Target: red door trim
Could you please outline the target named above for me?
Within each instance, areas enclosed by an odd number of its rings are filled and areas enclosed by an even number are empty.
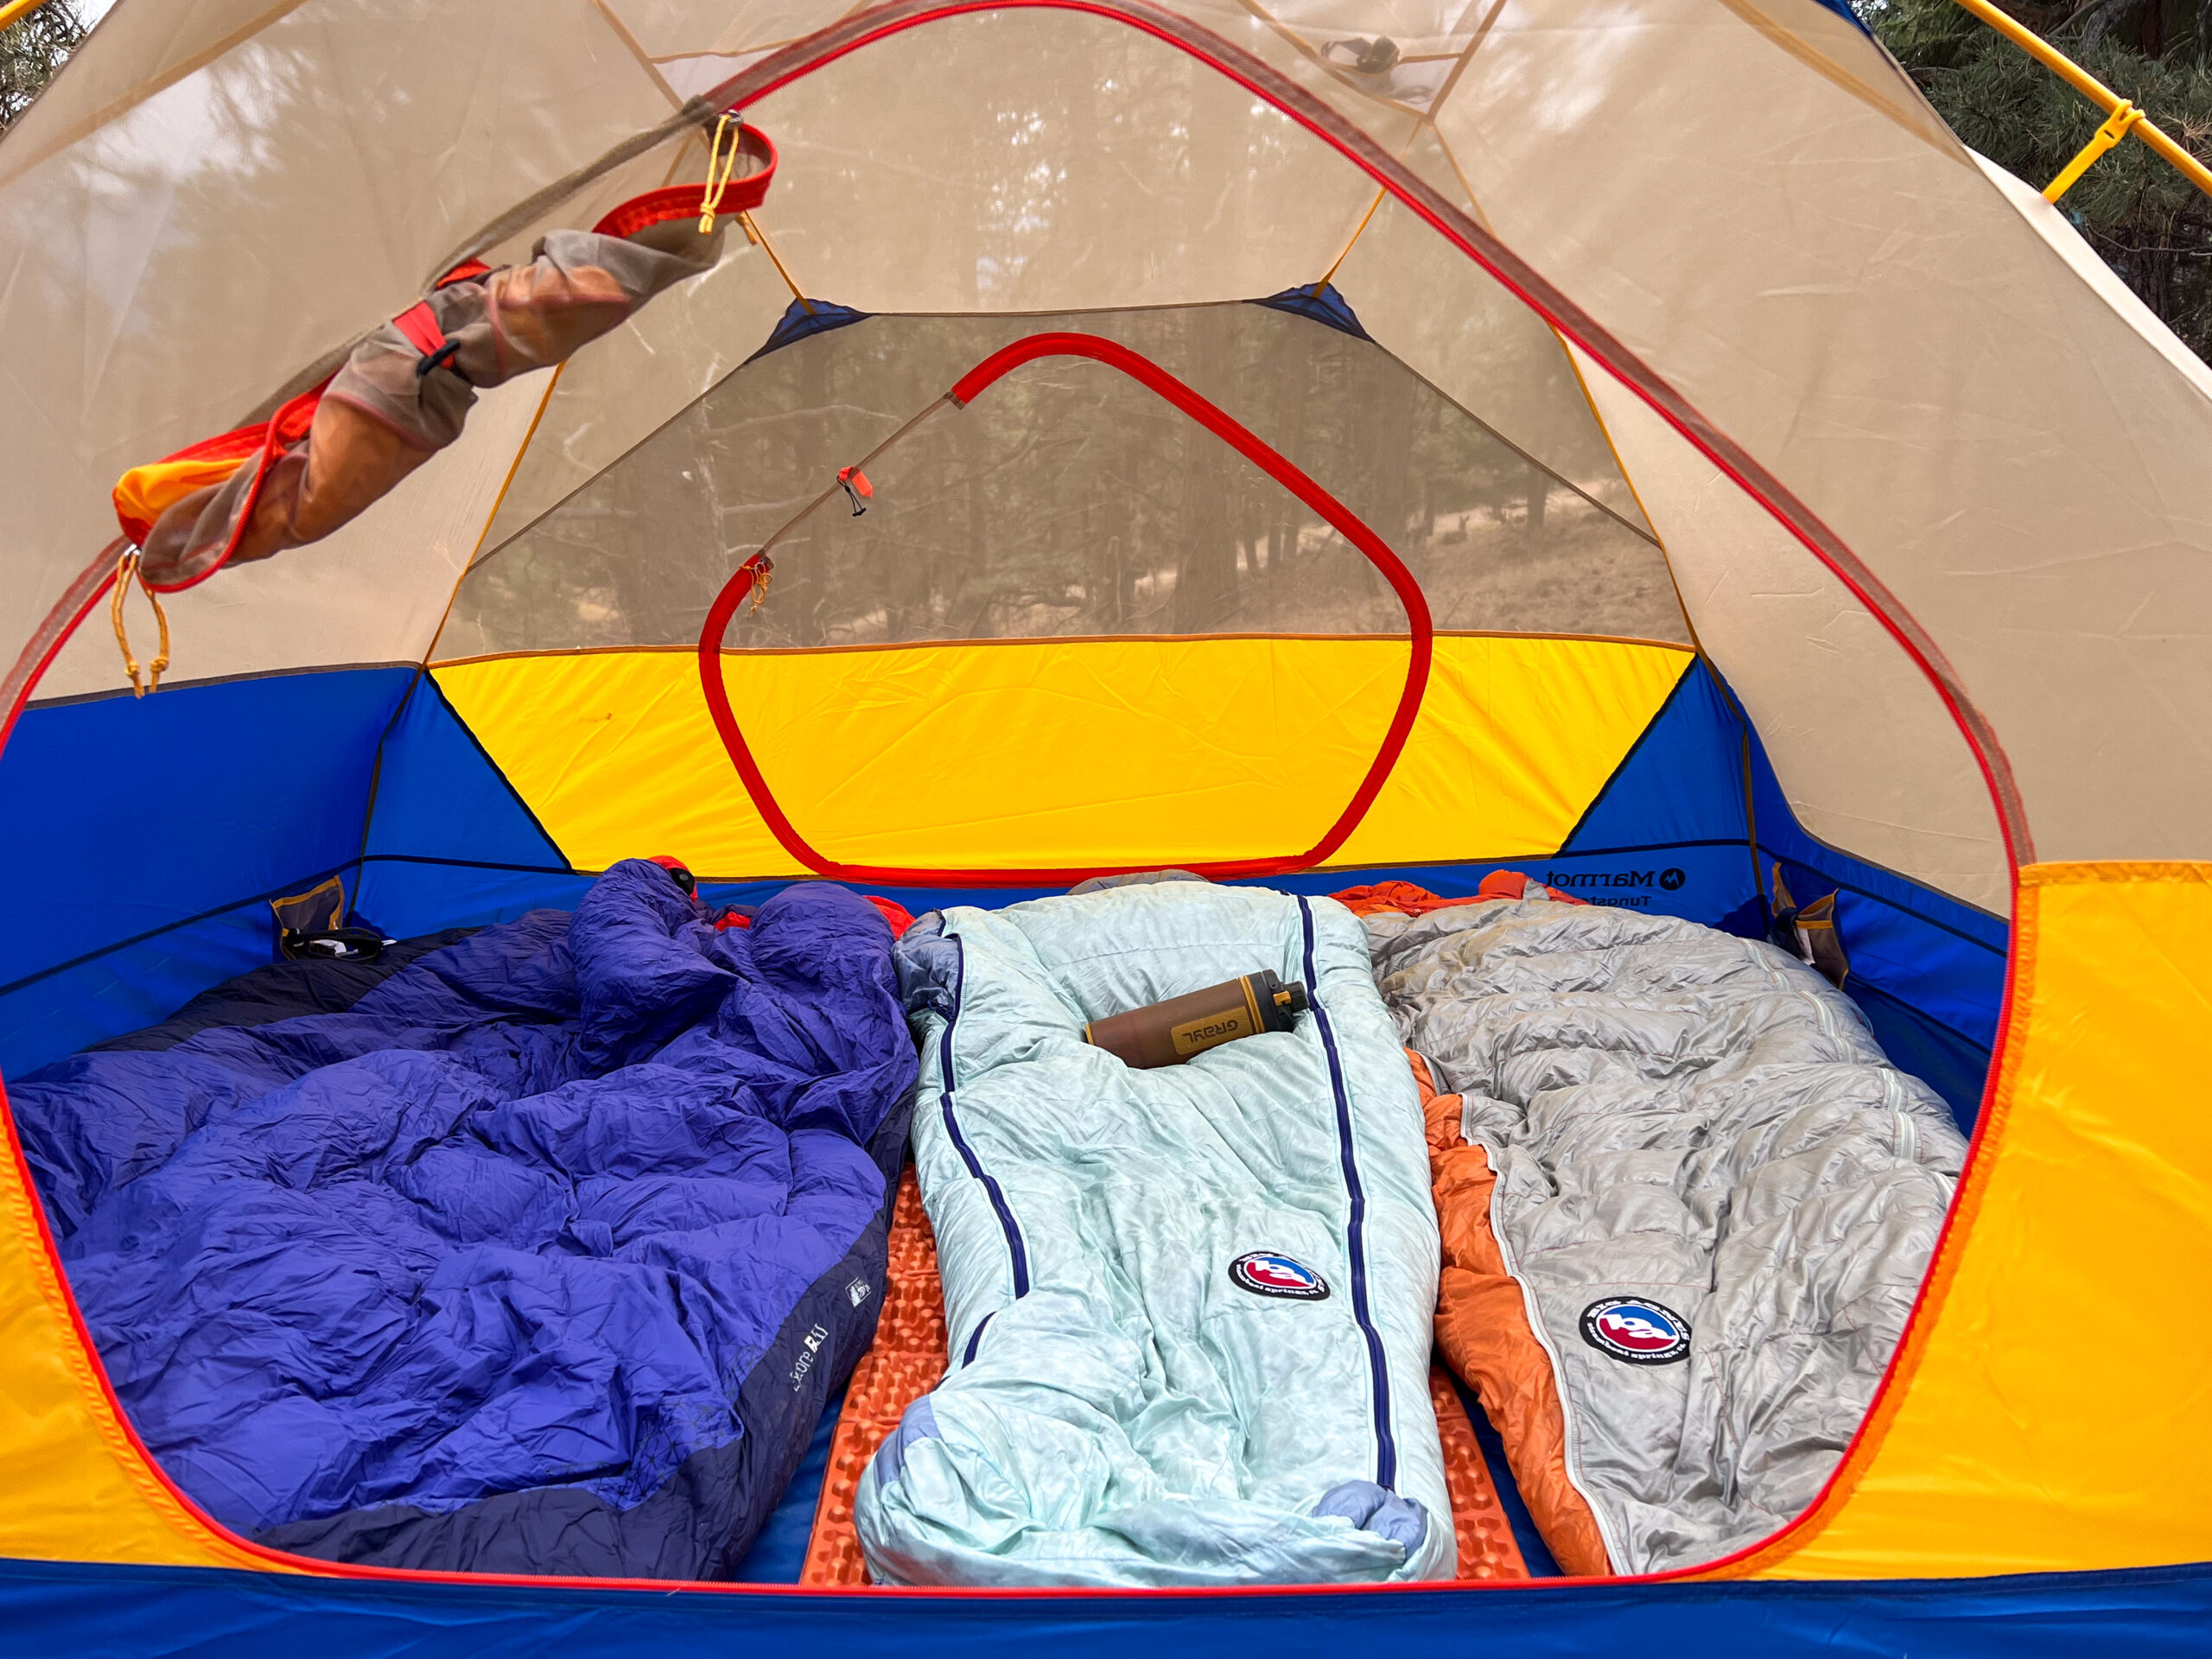
[[[946,401],[963,409],[1009,372],[1045,357],[1075,357],[1097,361],[1134,379],[1234,448],[1343,534],[1388,581],[1407,613],[1412,631],[1407,674],[1389,726],[1351,799],[1318,841],[1301,853],[1196,862],[1185,868],[1213,879],[1274,875],[1314,867],[1335,855],[1367,813],[1402,752],[1421,704],[1432,664],[1433,627],[1420,584],[1381,537],[1302,470],[1224,411],[1142,354],[1108,339],[1077,333],[1039,333],[1012,343],[979,362],[956,383]],[[1067,884],[1129,869],[1130,865],[954,870],[846,863],[821,853],[799,833],[776,800],[743,734],[725,683],[722,658],[727,629],[753,587],[759,564],[747,559],[725,584],[706,619],[697,647],[701,683],[714,723],[750,798],[780,845],[815,874],[844,881],[899,886],[994,887]]]

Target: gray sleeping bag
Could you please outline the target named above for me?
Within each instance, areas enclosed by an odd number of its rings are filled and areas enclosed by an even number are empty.
[[[1713,1560],[1777,1530],[1815,1499],[1863,1418],[1926,1273],[1966,1150],[1946,1106],[1926,1084],[1890,1066],[1853,1001],[1782,950],[1669,917],[1552,901],[1532,887],[1528,899],[1367,918],[1376,978],[1404,1041],[1430,1059],[1440,1089],[1463,1095],[1465,1139],[1484,1147],[1496,1172],[1491,1222],[1554,1366],[1565,1412],[1567,1476],[1592,1506],[1615,1572],[1647,1573]]]

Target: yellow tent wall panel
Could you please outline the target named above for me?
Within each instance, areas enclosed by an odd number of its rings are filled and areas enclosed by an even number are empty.
[[[2204,1238],[2212,1224],[2212,1120],[2200,1066],[2177,1058],[2198,1052],[2212,1020],[2212,969],[2195,944],[2212,925],[2212,865],[2140,862],[2030,865],[2020,872],[2010,1013],[1999,1085],[1915,1334],[1827,1509],[1757,1565],[1763,1577],[1931,1577],[2079,1571],[2202,1560],[2212,1555],[2212,1515],[2203,1500],[2202,1427],[2212,1410],[2212,1339],[2204,1319]]]
[[[1596,639],[1474,635],[1438,638],[1432,676],[1419,721],[1392,777],[1335,861],[1344,866],[1409,864],[1458,859],[1532,856],[1556,852],[1688,671],[1694,657],[1681,648]]]
[[[0,1557],[233,1567],[264,1565],[206,1527],[149,1468],[101,1384],[75,1325],[58,1268],[45,1243],[27,1173],[11,1131],[0,1143],[0,1467],[7,1471],[8,1502],[0,1508]]]
[[[827,855],[857,863],[997,870],[1116,862],[1141,866],[1295,852],[1314,842],[1352,795],[1385,730],[1405,676],[1408,645],[1391,638],[1200,638],[1052,640],[725,656],[731,702],[775,798],[801,834]],[[1392,777],[1336,863],[1352,866],[1554,852],[1671,692],[1692,658],[1681,648],[1605,640],[1440,636],[1421,715]],[[715,877],[803,874],[768,832],[711,727],[691,652],[661,651],[517,657],[446,664],[435,671],[444,694],[572,863],[594,869],[643,852],[671,852]]]

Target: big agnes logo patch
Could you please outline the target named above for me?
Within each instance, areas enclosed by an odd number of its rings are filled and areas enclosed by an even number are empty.
[[[1229,1276],[1238,1287],[1258,1295],[1295,1300],[1319,1300],[1330,1296],[1329,1287],[1320,1275],[1289,1256],[1274,1251],[1255,1251],[1237,1257],[1229,1266]]]
[[[1643,1299],[1610,1299],[1591,1304],[1580,1315],[1580,1330],[1586,1344],[1617,1359],[1631,1364],[1655,1365],[1675,1363],[1688,1357],[1691,1331],[1686,1319],[1662,1305]]]

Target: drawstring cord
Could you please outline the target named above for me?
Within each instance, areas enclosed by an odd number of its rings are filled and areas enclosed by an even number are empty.
[[[702,203],[699,230],[702,236],[712,233],[721,201],[734,176],[743,142],[743,118],[727,112],[719,120],[710,148],[705,190]],[[722,147],[726,131],[733,134],[726,156]]]
[[[127,548],[118,560],[111,591],[110,613],[114,635],[136,696],[141,698],[158,688],[162,675],[169,667],[170,634],[167,616],[157,594],[145,582],[140,566],[140,550]],[[159,646],[157,654],[145,667],[145,678],[142,683],[141,666],[132,653],[124,618],[124,601],[133,579],[145,594],[158,624]]]
[[[757,613],[766,603],[774,569],[772,561],[764,552],[757,553],[745,562],[741,568],[753,573],[751,586],[751,609]]]

